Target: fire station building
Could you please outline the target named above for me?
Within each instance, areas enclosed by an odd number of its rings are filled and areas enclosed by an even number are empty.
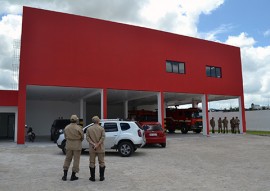
[[[27,7],[23,7],[23,15],[19,75],[19,86],[18,91],[0,91],[0,114],[6,122],[1,122],[2,135],[13,136],[16,144],[25,144],[25,124],[32,126],[37,135],[50,135],[50,128],[54,119],[61,118],[69,118],[73,113],[81,117],[87,125],[91,121],[91,116],[98,115],[102,118],[127,118],[128,110],[149,105],[154,105],[158,112],[158,121],[164,125],[164,119],[166,115],[166,107],[187,104],[202,104],[203,124],[203,135],[209,135],[208,103],[212,101],[232,99],[239,99],[240,128],[242,133],[246,132],[240,48],[223,44],[151,29],[113,22]]]

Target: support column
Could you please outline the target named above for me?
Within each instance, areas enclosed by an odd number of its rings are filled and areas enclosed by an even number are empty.
[[[204,96],[203,94],[201,98],[202,100],[202,111],[203,117],[202,115],[203,123],[203,135],[208,136],[209,136],[209,123],[208,108],[208,97],[205,93]]]
[[[101,119],[106,119],[107,117],[107,89],[102,89],[101,92]]]
[[[83,126],[87,125],[86,124],[86,117],[87,119],[86,112],[86,103],[82,98],[80,101],[80,113],[79,118],[82,119],[83,119]]]
[[[127,119],[128,119],[128,101],[124,101],[124,118]]]
[[[161,123],[161,124],[164,129],[164,97],[163,92],[159,92],[157,93],[158,105],[158,122]]]
[[[240,133],[246,133],[246,127],[245,112],[244,102],[244,98],[245,97],[241,96],[239,98],[238,96],[239,110],[239,114],[240,126],[239,124]]]
[[[17,133],[17,144],[25,144],[25,133],[26,115],[26,86],[24,85],[20,85],[18,97],[18,126]]]

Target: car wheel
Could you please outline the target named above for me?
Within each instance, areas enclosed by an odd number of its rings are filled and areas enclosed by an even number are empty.
[[[61,146],[63,154],[66,154],[66,140],[65,140],[63,141],[62,142]]]
[[[194,132],[198,134],[201,133],[201,129],[198,129],[194,130]]]
[[[133,153],[134,149],[132,143],[128,142],[122,142],[120,143],[119,143],[118,147],[118,151],[121,156],[124,157],[128,157]]]
[[[161,143],[162,148],[165,148],[166,147],[166,143]]]
[[[182,134],[187,134],[188,132],[188,127],[187,129],[186,125],[183,125],[181,129]]]

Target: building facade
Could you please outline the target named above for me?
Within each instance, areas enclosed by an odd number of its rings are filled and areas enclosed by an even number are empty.
[[[170,105],[184,103],[202,103],[204,134],[209,135],[208,112],[208,101],[223,100],[234,98],[238,98],[241,117],[241,131],[246,132],[245,122],[243,88],[240,48],[227,45],[151,29],[85,17],[32,8],[24,6],[23,17],[20,62],[19,90],[11,93],[11,97],[7,96],[10,92],[0,91],[0,98],[8,100],[9,106],[17,106],[16,142],[23,145],[25,141],[25,123],[32,120],[40,121],[52,112],[62,107],[59,103],[65,101],[70,102],[70,114],[75,111],[83,118],[88,117],[89,110],[94,111],[103,118],[115,117],[114,107],[125,117],[129,108],[137,105],[156,104],[158,111],[159,121],[164,125],[165,108]],[[40,108],[42,103],[55,105],[55,109],[50,108],[44,113],[44,109]],[[5,106],[6,101],[0,101],[1,106]],[[73,93],[62,94],[68,89]],[[49,124],[44,129],[49,132]],[[94,109],[97,104],[99,109]]]

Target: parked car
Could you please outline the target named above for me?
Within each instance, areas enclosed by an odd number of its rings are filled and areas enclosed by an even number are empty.
[[[165,130],[164,130],[159,122],[140,122],[141,125],[144,130],[145,134],[146,142],[146,144],[160,144],[164,149],[166,146],[166,137]]]
[[[110,149],[114,149],[118,151],[121,156],[126,157],[130,156],[134,152],[145,144],[145,140],[144,131],[138,122],[132,121],[110,120],[102,120],[101,119],[100,124],[105,130],[105,136],[106,136],[104,144],[106,150]],[[62,150],[65,155],[66,150],[65,149],[66,142],[63,131],[61,131],[61,133],[57,141],[57,146]],[[89,144],[86,139],[86,129],[90,127],[94,124],[90,124],[83,128],[84,135],[85,137],[82,143],[82,150],[88,150],[89,148]]]
[[[70,119],[58,119],[54,120],[53,124],[52,124],[50,132],[51,132],[51,141],[54,141],[55,144],[58,139],[60,134],[60,132],[59,131],[64,129],[69,123],[70,125]],[[83,126],[83,121],[81,118],[79,121],[79,125]]]

